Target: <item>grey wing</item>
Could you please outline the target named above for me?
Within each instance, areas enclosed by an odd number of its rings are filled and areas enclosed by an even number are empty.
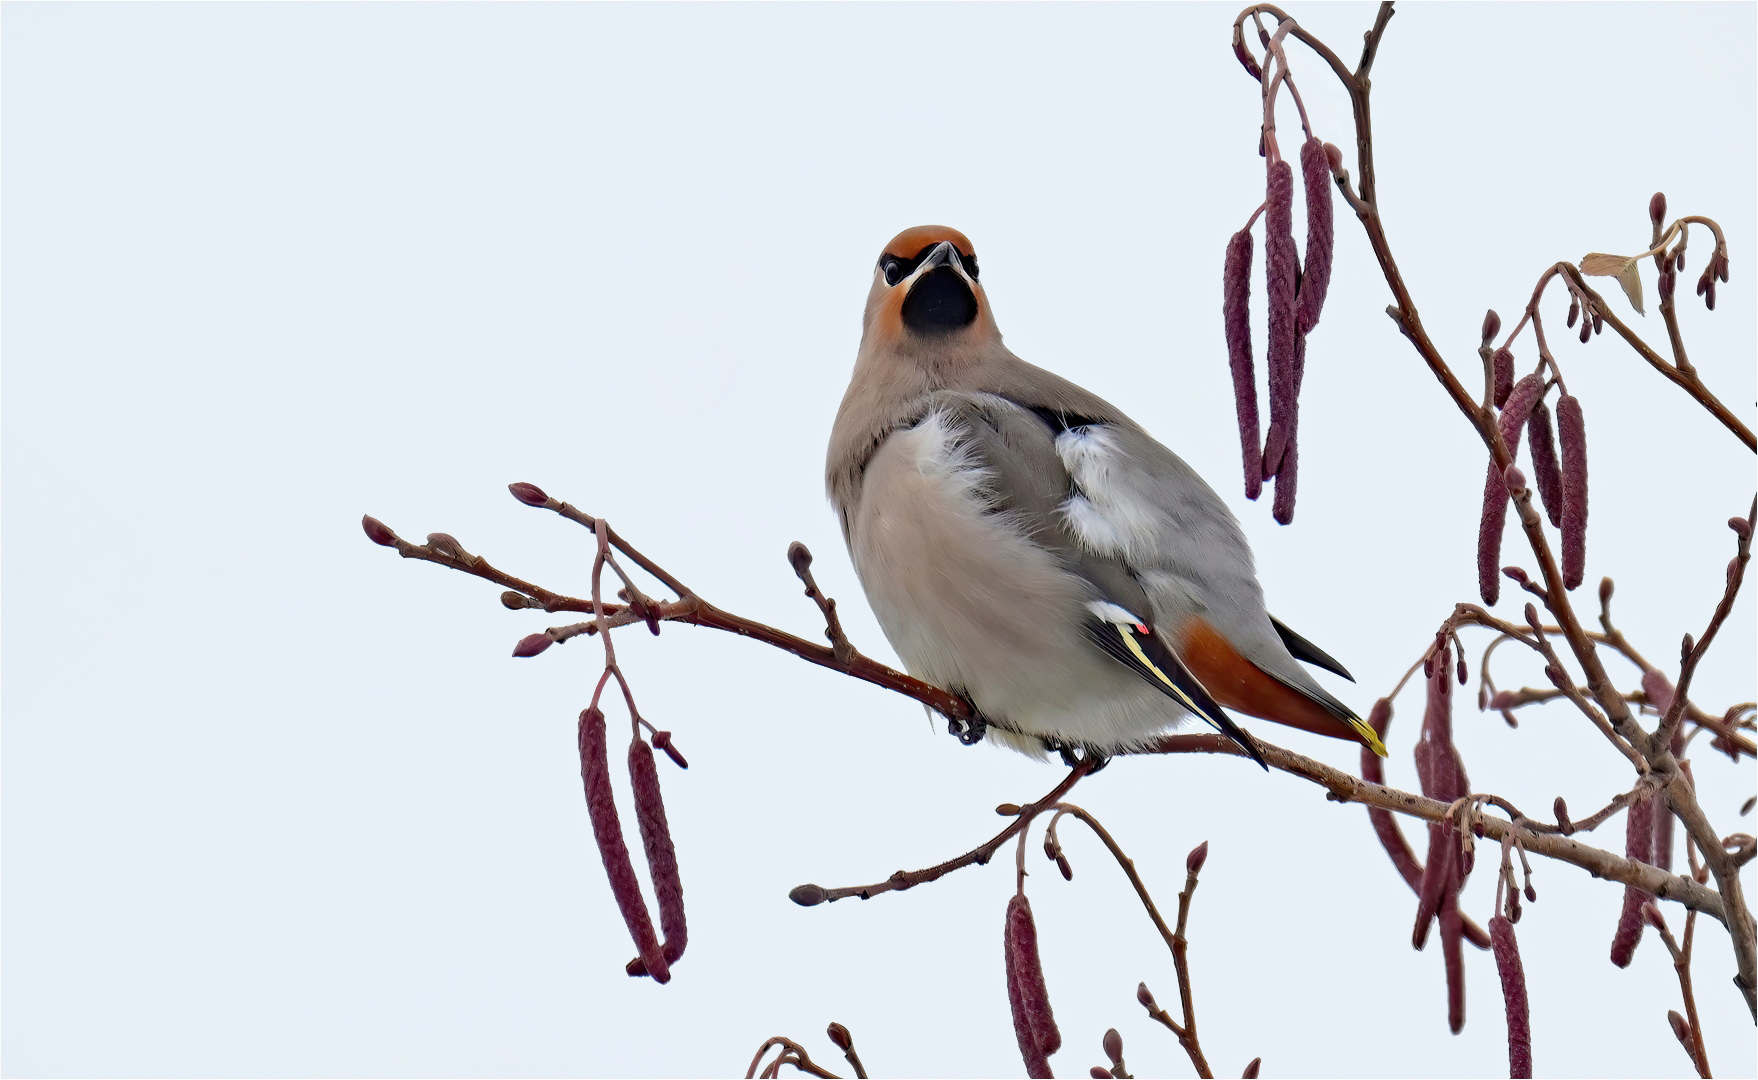
[[[1091,548],[1068,524],[1067,505],[1078,489],[1057,448],[1055,426],[1040,415],[996,395],[941,392],[931,396],[931,407],[943,411],[956,425],[986,474],[984,485],[993,512],[1007,515],[1019,530],[1058,559],[1067,571],[1085,581],[1095,605],[1085,630],[1093,644],[1241,745],[1261,765],[1261,755],[1246,733],[1238,728],[1152,627],[1158,617],[1153,599],[1125,559]]]
[[[1137,427],[1111,424],[1092,424],[1068,428],[1056,437],[1057,450],[1077,488],[1066,517],[1088,547],[1126,560],[1166,626],[1174,627],[1191,617],[1201,617],[1262,670],[1344,718],[1355,714],[1323,688],[1298,662],[1285,634],[1268,614],[1245,535],[1225,503],[1188,464]],[[1340,671],[1341,665],[1296,636],[1313,653],[1305,659]]]

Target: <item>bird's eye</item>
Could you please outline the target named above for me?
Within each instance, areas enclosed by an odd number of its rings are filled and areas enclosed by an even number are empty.
[[[898,258],[887,256],[881,259],[881,268],[888,286],[895,286],[904,275],[904,264]]]
[[[979,270],[976,258],[974,254],[961,259],[963,266],[970,278],[974,281],[979,280]]]

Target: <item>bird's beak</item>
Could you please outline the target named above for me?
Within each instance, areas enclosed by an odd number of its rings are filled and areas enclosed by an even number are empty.
[[[949,241],[941,241],[921,262],[916,269],[903,283],[906,287],[913,286],[916,280],[940,266],[949,266],[970,285],[975,284],[963,267],[961,258],[954,244]]]

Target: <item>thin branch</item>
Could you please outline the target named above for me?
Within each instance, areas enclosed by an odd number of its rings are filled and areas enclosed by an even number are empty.
[[[964,854],[927,868],[914,871],[898,871],[884,881],[870,885],[821,889],[815,886],[803,886],[793,891],[798,894],[807,889],[817,889],[817,892],[802,894],[811,897],[810,904],[853,897],[865,899],[888,892],[905,890],[937,879],[966,866],[986,864],[997,850],[1009,839],[1022,831],[1036,815],[1055,804],[1084,776],[1092,770],[1093,758],[1079,761],[1055,788],[1044,797],[1020,809],[1012,822],[992,839]]]
[[[1633,886],[1727,922],[1727,913],[1722,894],[1691,880],[1560,835],[1538,833],[1528,825],[1522,826],[1522,842],[1528,852],[1577,866],[1593,876]],[[1432,822],[1440,821],[1453,809],[1450,804],[1373,783],[1256,738],[1268,765],[1326,788],[1329,800],[1377,807]],[[1209,753],[1243,757],[1245,752],[1223,736],[1200,734],[1162,737],[1142,753]],[[1476,817],[1486,837],[1499,840],[1516,826],[1506,819],[1486,814]]]

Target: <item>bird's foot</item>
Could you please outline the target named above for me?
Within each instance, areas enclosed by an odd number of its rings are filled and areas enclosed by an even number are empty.
[[[1043,742],[1046,750],[1056,752],[1067,766],[1072,768],[1085,762],[1090,763],[1088,775],[1099,771],[1109,764],[1110,756],[1093,746],[1085,744],[1071,744],[1044,737]]]

